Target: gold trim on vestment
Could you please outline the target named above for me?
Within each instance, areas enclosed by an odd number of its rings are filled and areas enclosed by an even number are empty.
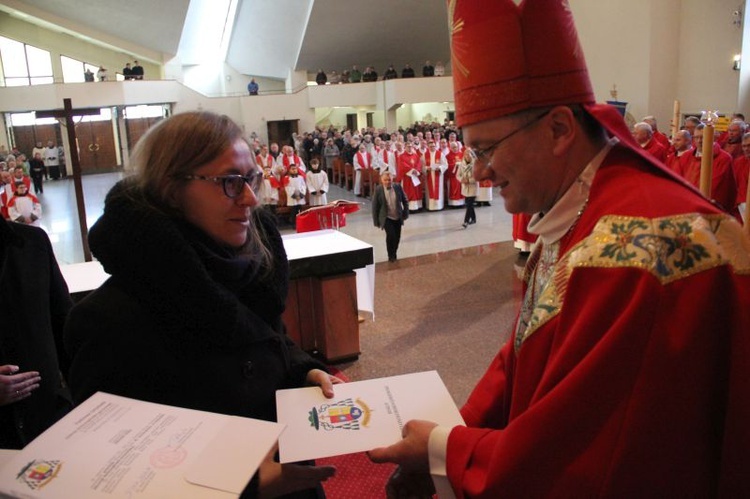
[[[517,352],[524,341],[561,311],[572,272],[577,268],[638,268],[650,273],[663,285],[724,265],[730,266],[735,274],[750,275],[750,239],[736,220],[727,214],[710,215],[692,213],[653,219],[609,215],[600,219],[589,236],[579,242],[550,267],[549,256],[557,252],[556,244],[544,249],[534,268],[529,270],[526,295],[518,323],[514,345]]]

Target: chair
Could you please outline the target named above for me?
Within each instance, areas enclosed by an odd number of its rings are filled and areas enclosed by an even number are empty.
[[[372,184],[371,179],[371,172],[375,170],[369,168],[361,170],[361,180],[360,184],[361,190],[361,195],[366,198],[371,197],[372,193],[372,189],[371,188]]]
[[[371,177],[371,190],[373,197],[377,186],[381,184],[380,171],[375,169],[372,169],[370,173]]]
[[[332,172],[332,176],[331,181],[332,183],[340,186],[343,181],[343,161],[339,158],[335,158],[333,162]]]
[[[350,163],[346,163],[344,166],[344,172],[343,187],[349,190],[353,190],[354,178],[354,166]]]

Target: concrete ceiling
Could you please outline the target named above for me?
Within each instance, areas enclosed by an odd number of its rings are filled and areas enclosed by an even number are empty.
[[[440,60],[448,65],[450,53],[446,4],[445,0],[384,0],[351,2],[346,0],[319,0],[314,3],[295,66],[299,70],[316,71],[321,68],[327,71],[346,69],[357,63],[360,69],[372,65],[381,76],[391,62],[399,72],[406,62],[419,72],[426,60],[435,61]]]
[[[129,49],[134,45],[165,54],[176,54],[190,0],[3,0],[3,4],[35,17],[96,39],[98,34],[106,35],[107,40],[98,40],[115,46],[118,40],[126,42],[124,49]],[[147,51],[143,56],[149,56]]]
[[[227,62],[240,72],[255,76],[286,78],[289,68],[314,72],[320,68],[342,70],[356,64],[361,68],[371,64],[381,76],[389,63],[393,63],[399,71],[408,62],[419,72],[425,60],[450,62],[446,0],[379,0],[373,1],[327,0],[239,0],[235,27],[228,52]],[[19,11],[31,16],[28,20],[40,19],[47,24],[53,24],[147,59],[156,59],[155,54],[162,54],[161,62],[177,55],[190,0],[3,0],[1,8],[10,12]]]

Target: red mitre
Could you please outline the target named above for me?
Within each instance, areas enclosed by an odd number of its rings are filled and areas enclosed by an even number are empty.
[[[463,126],[501,117],[526,109],[568,104],[593,104],[595,100],[582,50],[579,43],[571,11],[567,0],[524,0],[517,6],[513,0],[448,0],[449,23],[451,28],[452,70],[453,74],[457,125]]]

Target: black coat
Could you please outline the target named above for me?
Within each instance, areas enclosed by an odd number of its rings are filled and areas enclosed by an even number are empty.
[[[383,185],[378,185],[375,191],[372,201],[372,213],[374,226],[380,228],[384,228],[387,215],[388,208]],[[393,183],[391,187],[395,190],[397,206],[396,204],[398,218],[401,225],[409,216],[409,204],[402,187],[398,184]]]
[[[0,365],[10,364],[19,366],[20,372],[39,371],[41,378],[40,387],[24,400],[0,407],[0,448],[22,448],[71,408],[70,395],[61,372],[66,370],[68,365],[62,342],[63,325],[71,305],[67,286],[61,274],[46,233],[39,228],[7,222],[0,217]]]
[[[288,264],[281,239],[273,221],[265,212],[256,211],[255,223],[259,225],[274,256],[272,269],[261,269],[252,261],[221,248],[196,228],[142,205],[121,194],[122,182],[107,197],[104,214],[91,230],[90,240],[92,251],[112,276],[104,285],[74,307],[66,324],[65,339],[73,360],[70,372],[70,383],[75,401],[79,403],[98,390],[149,401],[194,409],[275,421],[275,392],[279,389],[303,386],[309,369],[324,367],[295,345],[286,335],[281,318],[288,290]]]

